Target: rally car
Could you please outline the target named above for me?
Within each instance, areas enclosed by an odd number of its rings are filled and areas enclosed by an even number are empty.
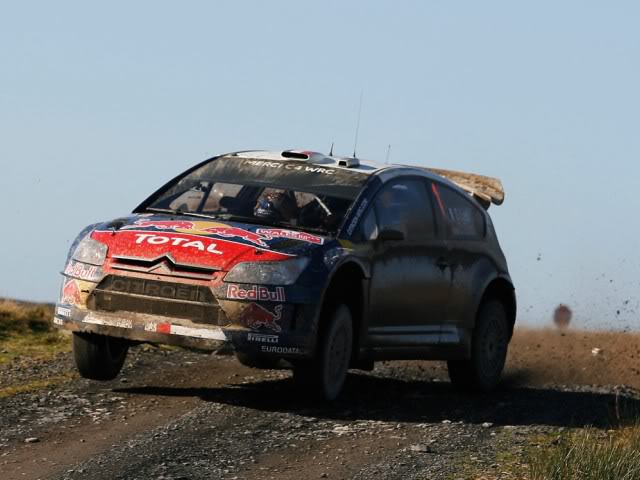
[[[262,369],[285,363],[293,369],[294,381],[330,401],[340,393],[349,368],[372,369],[376,360],[403,359],[447,360],[451,381],[460,388],[493,389],[501,376],[516,317],[514,288],[487,209],[502,202],[505,194],[497,178],[411,166],[387,165],[307,151],[289,150],[280,152],[248,151],[221,155],[202,162],[171,180],[139,205],[131,215],[86,227],[73,242],[64,268],[61,292],[54,319],[56,326],[73,331],[74,359],[82,377],[106,381],[118,376],[130,345],[142,342],[172,344],[212,350],[227,342],[243,364]]]

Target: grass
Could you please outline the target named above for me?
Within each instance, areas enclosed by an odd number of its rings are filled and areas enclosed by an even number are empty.
[[[523,480],[640,480],[640,412],[634,403],[624,400],[623,396],[616,396],[607,418],[601,420],[608,428],[585,426],[567,430],[538,433],[530,432],[516,442],[512,430],[498,432],[491,445],[494,452],[493,459],[490,453],[479,462],[469,455],[463,455],[457,459],[455,472],[450,475],[449,479],[480,480],[514,479]],[[529,445],[524,447],[523,440]]]
[[[33,305],[4,299],[0,301],[0,337],[13,333],[24,333],[30,331],[36,332],[49,331],[51,328],[51,321],[53,314],[53,305]]]
[[[531,452],[528,461],[530,468],[530,479],[536,480],[640,480],[640,424],[623,426],[614,430],[604,431],[588,428],[571,433],[566,433],[554,439],[551,445],[546,445]]]
[[[68,372],[68,373],[52,376],[45,379],[37,379],[24,383],[4,387],[0,387],[0,399],[13,396],[18,394],[35,392],[39,390],[48,389],[79,377],[76,373]]]
[[[529,435],[527,438],[531,446],[523,452],[512,448],[509,435],[504,436],[496,445],[495,469],[489,468],[487,462],[478,463],[466,456],[461,457],[456,464],[456,472],[446,478],[470,480],[492,480],[503,479],[536,480],[640,480],[640,420],[636,416],[633,422],[623,419],[616,428],[608,430],[585,427],[570,431]]]
[[[576,430],[553,435],[540,443],[539,447],[528,452],[527,460],[530,468],[530,480],[640,480],[640,413],[634,405],[627,402],[617,395],[608,420],[610,426],[608,430],[597,429],[589,426]]]
[[[0,364],[10,361],[17,357],[27,357],[33,359],[50,359],[60,352],[70,351],[70,345],[69,338],[53,327],[52,320],[54,307],[50,305],[38,305],[22,303],[9,300],[0,300]]]

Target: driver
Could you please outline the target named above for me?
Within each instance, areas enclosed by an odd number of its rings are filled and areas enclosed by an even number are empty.
[[[282,222],[291,223],[297,219],[299,210],[296,201],[289,195],[282,191],[278,192],[270,191],[272,192],[262,194],[259,198],[254,208],[254,217],[261,218],[274,222]]]

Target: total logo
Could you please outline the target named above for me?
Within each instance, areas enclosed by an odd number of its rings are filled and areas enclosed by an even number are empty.
[[[276,287],[275,290],[271,290],[267,287],[261,286],[253,286],[245,289],[238,285],[230,284],[227,289],[227,298],[231,299],[268,301],[283,302],[286,300],[285,292],[283,287]]]
[[[216,235],[227,238],[232,238],[236,237],[254,244],[265,247],[267,246],[262,236],[253,232],[240,228],[227,225],[222,223],[212,222],[190,221],[165,221],[143,220],[138,220],[133,224],[122,229],[151,228],[159,230],[173,230],[182,233],[205,236],[210,235]]]
[[[180,246],[186,248],[192,248],[214,254],[223,254],[223,252],[216,249],[216,243],[212,243],[207,241],[195,240],[191,240],[187,238],[163,236],[154,234],[136,234],[136,244],[141,244],[145,243],[153,245],[170,244],[174,246]]]

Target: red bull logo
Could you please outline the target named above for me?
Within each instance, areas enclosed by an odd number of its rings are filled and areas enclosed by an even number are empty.
[[[281,317],[282,305],[278,305],[274,308],[274,312],[272,312],[268,309],[256,303],[252,303],[244,310],[243,315],[246,318],[247,326],[253,329],[257,329],[261,327],[267,328],[276,332],[281,332],[281,327],[278,323]]]
[[[102,275],[101,269],[99,267],[91,265],[85,265],[81,263],[77,262],[70,262],[65,266],[64,274],[68,276],[72,276],[83,280],[92,281],[96,281],[100,279]]]
[[[203,230],[203,231],[208,233],[230,238],[236,237],[261,246],[267,246],[267,244],[263,241],[263,237],[260,235],[241,228],[224,226],[226,227],[210,227]]]
[[[165,221],[143,220],[137,220],[134,224],[123,228],[124,229],[154,228],[158,230],[172,230],[177,232],[204,236],[211,235],[215,235],[227,238],[238,238],[257,245],[264,247],[268,245],[264,242],[265,237],[245,229],[230,226],[222,223],[212,222],[190,221]]]
[[[286,301],[285,291],[283,287],[276,287],[275,290],[271,290],[267,287],[263,286],[253,286],[245,289],[238,285],[230,284],[227,289],[227,298],[232,299],[269,301],[278,302],[282,302]]]
[[[79,286],[75,280],[68,280],[64,285],[62,289],[61,298],[61,303],[65,304],[80,305],[82,302]]]

